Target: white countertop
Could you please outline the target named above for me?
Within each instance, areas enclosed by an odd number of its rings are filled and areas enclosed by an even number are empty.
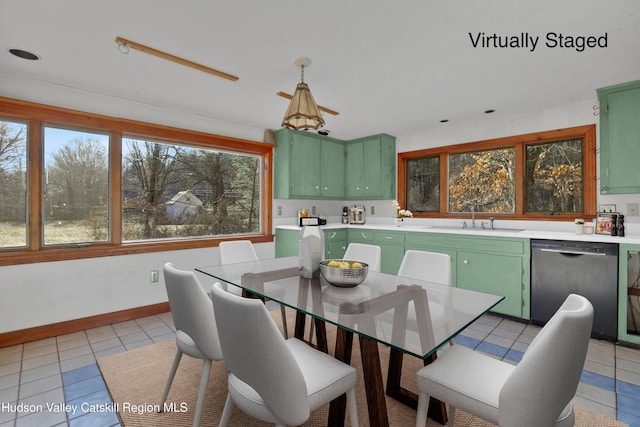
[[[483,230],[479,228],[473,229],[469,228],[441,226],[417,225],[403,225],[399,227],[389,224],[366,224],[362,225],[335,223],[330,223],[319,227],[323,230],[338,229],[361,229],[395,231],[433,233],[445,233],[449,234],[523,238],[538,239],[561,240],[595,242],[640,244],[640,236],[612,237],[612,236],[596,234],[586,235],[577,235],[571,232],[561,231],[532,230],[512,228],[512,229]],[[300,230],[301,227],[294,225],[275,225],[276,229]]]

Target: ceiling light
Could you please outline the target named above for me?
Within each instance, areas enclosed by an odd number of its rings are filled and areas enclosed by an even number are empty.
[[[9,52],[14,55],[23,59],[32,60],[40,60],[39,56],[27,51],[19,49],[9,49]]]
[[[291,102],[282,122],[282,127],[298,130],[319,129],[325,124],[320,111],[312,95],[308,86],[304,81],[304,68],[309,66],[311,62],[309,58],[300,58],[295,61],[296,66],[301,67],[301,82],[298,83]]]

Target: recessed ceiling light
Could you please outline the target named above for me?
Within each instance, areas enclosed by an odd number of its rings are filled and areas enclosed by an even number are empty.
[[[39,56],[27,51],[19,49],[9,49],[9,52],[14,55],[21,58],[29,60],[40,60]]]
[[[489,114],[495,112],[495,109],[489,109],[484,111],[485,114]]]

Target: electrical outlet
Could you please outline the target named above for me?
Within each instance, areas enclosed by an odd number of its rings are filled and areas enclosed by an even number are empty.
[[[312,206],[312,215],[315,216],[316,214],[316,206]]]
[[[154,283],[159,281],[159,271],[157,270],[151,270],[150,275],[150,282]]]
[[[637,203],[628,203],[626,207],[627,207],[627,216],[631,217],[635,217],[639,216],[639,204]]]
[[[282,214],[282,206],[277,206],[277,215],[281,216]]]
[[[375,207],[373,206],[371,206],[370,210],[370,214],[373,215],[375,215]]]

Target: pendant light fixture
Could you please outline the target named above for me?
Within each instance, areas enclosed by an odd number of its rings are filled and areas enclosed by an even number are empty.
[[[312,95],[308,86],[304,81],[304,68],[309,66],[311,62],[309,58],[304,57],[296,60],[295,65],[301,68],[301,82],[297,86],[288,109],[285,115],[282,123],[282,127],[297,130],[319,129],[325,124],[320,111]]]

